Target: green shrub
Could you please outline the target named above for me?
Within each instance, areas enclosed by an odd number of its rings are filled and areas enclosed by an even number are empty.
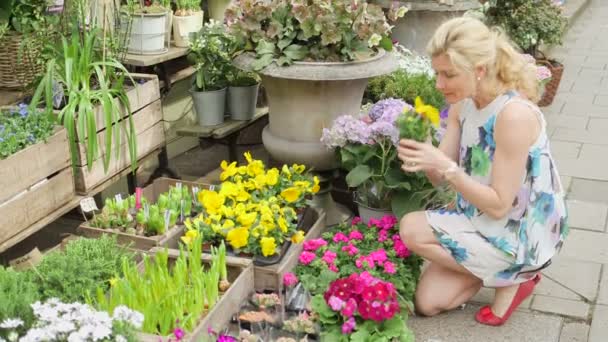
[[[401,99],[413,105],[416,97],[420,96],[425,103],[440,109],[444,107],[445,103],[443,95],[435,88],[435,77],[431,78],[425,74],[410,74],[406,71],[401,69],[391,74],[378,77],[371,79],[367,88],[367,100],[374,102],[388,98],[394,98]]]
[[[13,269],[0,266],[0,322],[6,319],[19,318],[25,322],[21,329],[30,327],[34,319],[33,311],[30,305],[40,299],[37,284],[32,281],[28,278],[26,273],[15,271]],[[0,335],[1,340],[2,334]]]

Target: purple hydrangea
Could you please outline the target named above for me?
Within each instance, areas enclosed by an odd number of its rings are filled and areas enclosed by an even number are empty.
[[[393,144],[397,144],[399,140],[399,131],[393,123],[385,121],[376,121],[369,125],[371,134],[371,138],[376,141],[380,140],[384,138],[389,138]]]
[[[330,129],[325,128],[321,138],[321,142],[330,148],[338,147],[342,147],[348,143],[356,143],[367,144],[370,140],[370,129],[367,124],[363,121],[350,115],[344,115],[335,119],[333,125]]]
[[[410,105],[399,99],[390,98],[381,100],[374,104],[370,110],[368,115],[372,121],[384,121],[392,123],[396,120],[399,115],[403,113],[406,109],[410,109],[412,107]]]

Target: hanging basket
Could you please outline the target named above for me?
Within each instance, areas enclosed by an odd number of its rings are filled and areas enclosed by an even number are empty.
[[[0,38],[0,46],[3,46],[0,50],[0,88],[23,88],[33,81],[35,77],[41,74],[43,69],[41,64],[37,64],[37,59],[40,57],[42,44],[38,42],[31,44],[23,44],[24,40],[23,35],[15,32],[8,32],[4,37]]]
[[[541,64],[547,67],[551,72],[552,76],[550,81],[546,84],[544,92],[541,99],[538,103],[539,108],[540,107],[548,106],[552,103],[560,84],[564,69],[564,65],[554,60],[552,60],[545,58],[537,59],[537,64]]]

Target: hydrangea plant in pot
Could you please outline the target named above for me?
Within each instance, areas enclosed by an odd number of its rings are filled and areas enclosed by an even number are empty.
[[[232,44],[231,36],[228,36],[223,25],[214,21],[210,21],[204,25],[202,29],[192,37],[188,59],[194,66],[196,70],[193,80],[193,87],[190,91],[193,99],[195,109],[201,126],[209,126],[221,124],[224,120],[224,114],[226,99],[227,74],[230,69],[230,48]]]
[[[269,112],[269,125],[263,130],[263,143],[274,159],[284,163],[302,163],[320,172],[323,180],[322,190],[315,200],[317,205],[325,208],[329,225],[339,222],[351,215],[344,209],[338,208],[329,194],[329,184],[338,165],[335,155],[320,142],[323,127],[329,126],[334,119],[346,113],[357,113],[368,78],[392,72],[398,66],[393,56],[384,52],[393,48],[389,37],[391,27],[381,7],[373,4],[343,0],[330,1],[324,0],[275,1],[243,0],[235,2],[226,12],[226,21],[232,32],[244,45],[245,52],[234,59],[234,64],[243,69],[259,71],[268,98]],[[406,9],[391,9],[389,17],[403,15]]]

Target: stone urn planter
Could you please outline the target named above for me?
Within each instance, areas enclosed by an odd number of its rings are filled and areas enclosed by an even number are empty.
[[[399,6],[405,6],[409,8],[408,13],[394,24],[395,26],[392,31],[392,37],[402,45],[409,49],[421,54],[426,54],[426,46],[437,28],[445,21],[455,17],[461,17],[466,11],[476,9],[481,6],[480,2],[476,0],[412,0],[410,1],[399,1]],[[385,8],[389,8],[394,1],[384,0],[371,1],[380,5]]]
[[[359,112],[364,92],[369,78],[389,73],[397,69],[398,65],[394,55],[382,51],[375,56],[367,60],[351,62],[297,62],[287,67],[281,67],[274,63],[259,72],[267,96],[269,111],[269,125],[264,128],[262,135],[264,146],[273,158],[280,162],[290,164],[294,163],[303,164],[319,173],[322,187],[316,197],[317,204],[327,211],[327,225],[341,222],[350,216],[350,212],[342,208],[338,208],[330,195],[331,188],[329,184],[339,164],[334,151],[326,148],[320,141],[323,129],[331,126],[336,117],[346,114],[355,114]],[[251,53],[241,55],[233,61],[236,66],[249,71],[254,57]]]

